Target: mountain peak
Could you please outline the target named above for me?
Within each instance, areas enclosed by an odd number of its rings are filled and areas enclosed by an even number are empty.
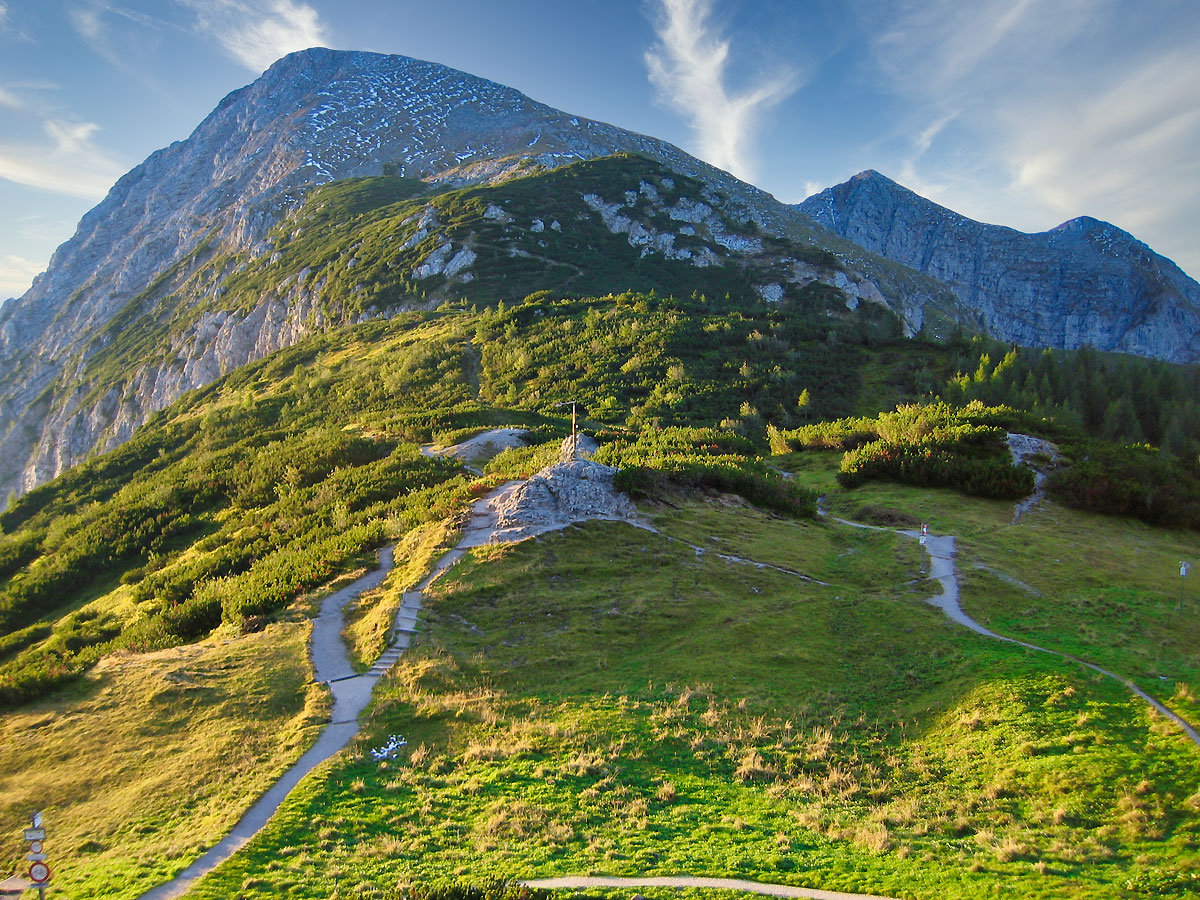
[[[1108,222],[1084,215],[1070,219],[1051,229],[1050,232],[1073,232],[1090,233],[1100,231],[1106,231],[1123,235],[1131,240],[1136,240],[1133,236]]]
[[[996,337],[1022,345],[1067,348],[1087,346],[1181,362],[1200,362],[1196,336],[1200,331],[1200,286],[1172,263],[1112,224],[1087,216],[1076,217],[1044,233],[1032,234],[975,221],[926,199],[870,169],[803,201],[801,211],[845,238],[949,284],[966,306],[978,310],[983,326]]]
[[[869,168],[858,173],[849,179],[850,182],[873,181],[882,181],[891,184],[897,184],[893,180],[886,177],[876,170]]]
[[[83,218],[74,236],[57,250],[47,270],[20,299],[6,303],[0,323],[0,410],[12,410],[10,423],[0,425],[0,496],[29,489],[72,463],[102,440],[110,446],[127,439],[147,415],[188,389],[213,380],[220,366],[176,369],[143,360],[145,391],[134,401],[96,408],[90,384],[68,402],[63,372],[78,372],[125,329],[145,326],[159,334],[180,310],[158,308],[159,303],[182,305],[190,310],[221,308],[220,280],[230,273],[205,267],[237,256],[246,265],[279,252],[270,231],[320,185],[351,178],[396,175],[449,187],[502,182],[521,174],[619,154],[632,154],[664,164],[677,174],[702,181],[725,203],[734,219],[811,235],[811,223],[773,198],[665,142],[547,107],[512,88],[438,64],[404,56],[313,47],[284,56],[252,83],[227,95],[187,138],[155,152],[118,181],[106,198]],[[258,340],[239,339],[236,365],[300,338],[310,325],[292,325],[262,331]],[[277,299],[269,289],[259,299],[264,309]]]

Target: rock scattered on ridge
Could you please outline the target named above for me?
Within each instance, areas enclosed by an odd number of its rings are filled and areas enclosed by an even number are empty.
[[[467,532],[459,546],[475,546],[515,542],[579,522],[597,520],[637,522],[637,510],[629,498],[615,489],[613,481],[618,469],[576,456],[572,453],[571,438],[566,438],[561,453],[567,459],[554,463],[523,482],[512,482],[490,497],[475,503]],[[580,435],[579,452],[589,452],[584,440],[594,448],[594,441]]]
[[[452,457],[466,464],[487,462],[506,449],[524,446],[524,438],[527,432],[524,428],[504,427],[489,430],[438,452],[438,455]]]

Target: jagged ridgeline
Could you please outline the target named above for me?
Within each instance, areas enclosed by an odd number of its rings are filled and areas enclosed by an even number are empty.
[[[83,406],[138,380],[147,369],[169,369],[206,354],[215,333],[234,335],[256,311],[275,304],[297,330],[364,320],[408,308],[462,299],[481,305],[517,301],[536,291],[587,297],[632,290],[679,296],[703,295],[710,303],[744,308],[780,304],[808,338],[823,338],[831,330],[852,343],[890,341],[903,333],[906,327],[874,285],[848,270],[834,253],[810,244],[764,234],[753,219],[738,218],[721,192],[640,156],[620,155],[533,173],[496,186],[448,190],[397,175],[350,179],[319,187],[269,235],[270,255],[225,254],[204,245],[135,299],[106,326],[83,370],[92,391]]]
[[[773,197],[657,139],[551,109],[510,88],[432,63],[397,56],[313,49],[285,56],[252,84],[227,96],[188,138],[157,152],[118,181],[25,295],[0,310],[0,494],[26,492],[94,453],[129,439],[148,417],[184,393],[321,329],[376,315],[468,297],[491,303],[548,288],[583,297],[646,287],[685,296],[696,284],[711,297],[761,295],[769,303],[817,281],[838,288],[846,303],[884,304],[902,317],[904,332],[948,333],[954,322],[973,322],[944,285],[844,240]],[[615,154],[622,162],[591,166]]]

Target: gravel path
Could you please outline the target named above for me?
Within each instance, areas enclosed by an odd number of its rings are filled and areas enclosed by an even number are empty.
[[[344,606],[353,598],[378,586],[393,567],[393,546],[382,549],[379,568],[325,598],[314,621],[309,648],[317,680],[329,685],[333,701],[330,721],[312,747],[248,810],[232,831],[172,879],[142,894],[138,900],[171,900],[186,893],[194,883],[241,849],[264,827],[288,795],[310,771],[345,747],[360,730],[359,715],[370,701],[376,683],[405,651],[417,626],[424,591],[472,547],[487,542],[495,526],[487,503],[520,482],[510,482],[474,504],[470,521],[456,547],[442,555],[429,574],[414,590],[404,594],[394,622],[392,642],[366,673],[354,672],[342,634]]]
[[[245,814],[227,835],[171,880],[143,893],[138,900],[168,900],[184,894],[195,881],[211,871],[235,853],[263,828],[290,792],[311,770],[346,746],[359,730],[358,715],[370,700],[378,674],[359,674],[354,672],[341,637],[344,607],[354,597],[379,585],[393,566],[393,548],[387,547],[380,552],[380,567],[325,598],[313,623],[310,651],[317,680],[328,683],[333,699],[331,719],[315,743]]]
[[[951,620],[983,636],[1061,658],[1081,665],[1120,683],[1158,712],[1177,724],[1194,744],[1200,747],[1200,730],[1144,691],[1132,681],[1086,660],[1061,652],[995,633],[971,618],[960,606],[956,560],[956,541],[954,536],[927,534],[924,547],[930,558],[930,578],[938,582],[942,589],[940,594],[927,600],[930,604],[940,609]],[[819,514],[846,526],[870,530],[889,531],[893,529],[859,523],[831,516],[826,511],[819,509]],[[920,540],[923,534],[916,530],[898,530],[897,533]]]
[[[993,632],[980,624],[965,613],[960,606],[955,558],[956,544],[954,536],[939,536],[930,534],[926,538],[925,548],[931,559],[931,578],[939,582],[943,592],[927,601],[943,611],[948,618],[984,636],[1072,661],[1119,682],[1161,714],[1176,723],[1193,743],[1200,747],[1200,732],[1191,724],[1148,694],[1129,679],[1122,677],[1095,664],[1063,652],[1053,650]],[[901,531],[900,533],[916,539],[921,537],[920,531]]]
[[[645,887],[687,887],[731,890],[785,898],[809,898],[813,900],[893,900],[884,896],[850,893],[734,879],[698,877],[632,877],[628,878],[596,876],[592,877],[568,877],[522,881],[528,887],[550,889],[626,888],[633,889]]]
[[[380,567],[325,598],[314,621],[309,648],[317,680],[329,685],[333,701],[330,721],[314,744],[242,817],[232,831],[174,878],[142,894],[137,900],[168,900],[181,896],[198,880],[237,852],[264,827],[286,797],[310,771],[345,747],[360,730],[359,715],[369,702],[378,679],[394,664],[408,646],[417,626],[425,590],[464,555],[469,548],[505,539],[507,531],[498,520],[494,507],[526,482],[512,480],[474,503],[468,523],[457,545],[439,559],[428,576],[415,589],[404,594],[394,621],[391,643],[366,673],[354,672],[342,635],[344,606],[355,597],[378,586],[393,568],[393,546],[381,550]],[[556,530],[572,523],[559,521],[524,529],[520,537]],[[516,442],[519,436],[514,430],[502,429],[486,435]],[[436,455],[432,450],[422,448],[427,455]]]

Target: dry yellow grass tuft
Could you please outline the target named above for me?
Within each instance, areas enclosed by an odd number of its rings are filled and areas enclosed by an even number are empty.
[[[43,809],[57,846],[79,848],[56,865],[56,885],[74,894],[98,867],[120,871],[131,888],[147,888],[184,865],[226,833],[249,806],[309,745],[328,716],[328,694],[313,682],[306,656],[308,622],[290,621],[270,625],[261,632],[242,636],[219,633],[197,644],[146,654],[106,657],[74,687],[55,697],[0,715],[0,769],[9,778],[0,798],[0,832],[18,831],[31,809]]]

